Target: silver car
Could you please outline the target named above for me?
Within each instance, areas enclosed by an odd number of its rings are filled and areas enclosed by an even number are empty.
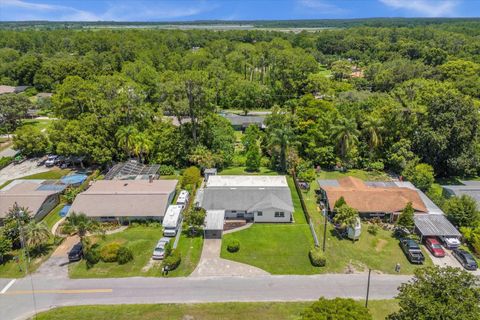
[[[170,239],[171,238],[162,237],[158,242],[154,250],[152,255],[152,259],[156,260],[160,260],[164,258],[165,252],[165,246],[169,243]]]

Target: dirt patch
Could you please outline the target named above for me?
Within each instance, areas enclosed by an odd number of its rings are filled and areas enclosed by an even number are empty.
[[[377,243],[375,248],[376,252],[381,252],[388,243],[389,242],[383,239],[378,239]]]

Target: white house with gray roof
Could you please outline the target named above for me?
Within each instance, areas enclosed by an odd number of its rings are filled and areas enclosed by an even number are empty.
[[[294,209],[290,190],[285,176],[227,176],[218,175],[214,176],[210,176],[203,191],[200,206],[207,210],[221,210],[225,212],[225,219],[241,219],[252,220],[255,222],[291,222]]]

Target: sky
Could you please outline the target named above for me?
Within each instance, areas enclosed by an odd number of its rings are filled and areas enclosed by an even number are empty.
[[[480,0],[0,0],[0,21],[50,20],[55,21],[181,21],[204,20],[272,20],[305,19],[355,18],[378,17],[480,17]]]

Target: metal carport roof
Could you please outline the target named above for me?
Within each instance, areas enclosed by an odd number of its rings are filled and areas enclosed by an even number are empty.
[[[415,227],[422,236],[449,236],[460,237],[461,235],[459,231],[452,225],[444,215],[440,214],[418,214],[414,216]]]

